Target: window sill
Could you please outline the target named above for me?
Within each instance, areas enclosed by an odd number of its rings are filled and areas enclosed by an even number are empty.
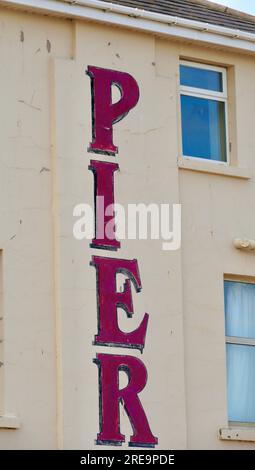
[[[11,415],[2,415],[4,416],[0,416],[0,429],[19,429],[20,427],[20,420],[17,416]]]
[[[230,166],[219,163],[203,161],[199,160],[200,161],[187,158],[182,158],[178,159],[178,168],[181,169],[200,172],[219,175],[232,177],[237,178],[245,179],[246,180],[251,179],[252,175],[248,169],[238,167]]]
[[[242,441],[255,442],[255,427],[244,427],[240,426],[238,427],[232,427],[220,428],[219,431],[219,439],[223,440],[234,441]]]

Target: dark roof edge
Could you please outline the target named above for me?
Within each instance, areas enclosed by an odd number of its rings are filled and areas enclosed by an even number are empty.
[[[216,10],[221,12],[228,13],[232,15],[237,16],[240,18],[246,19],[251,21],[255,21],[255,15],[252,15],[232,8],[227,6],[216,3],[210,0],[190,0],[194,3],[206,6],[207,8],[211,8],[212,10]]]

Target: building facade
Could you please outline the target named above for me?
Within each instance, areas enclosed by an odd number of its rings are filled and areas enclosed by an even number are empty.
[[[255,96],[255,18],[202,0],[145,2],[129,1],[1,0],[0,7],[1,106],[0,212],[1,216],[0,243],[0,449],[108,449],[117,444],[116,450],[132,446],[165,449],[254,449],[255,443],[255,318],[254,269],[255,207],[255,143],[254,122]],[[133,204],[181,206],[181,244],[173,249],[162,249],[162,239],[124,239],[114,248],[74,237],[74,225],[81,215],[78,205],[86,204],[95,209],[94,197],[99,191],[124,207]],[[115,307],[107,315],[115,314],[115,331],[103,333],[103,309],[114,297]],[[102,281],[105,258],[109,259],[119,284],[118,293],[110,283],[111,271],[105,271],[106,284]],[[114,387],[106,376],[115,360],[119,383]],[[111,395],[116,407],[114,424],[107,413]],[[115,88],[109,105],[109,90]]]

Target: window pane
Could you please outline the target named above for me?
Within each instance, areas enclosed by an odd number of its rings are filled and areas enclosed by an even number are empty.
[[[3,351],[4,346],[3,339],[4,341],[3,334],[3,281],[3,263],[2,250],[0,250],[0,416],[4,414],[3,398],[4,386],[4,370],[3,366],[4,362],[4,349]]]
[[[227,344],[227,370],[228,392],[228,415],[229,421],[247,422],[248,423],[255,422],[255,346],[248,346]]]
[[[190,66],[182,65],[180,67],[180,79],[181,85],[198,88],[214,91],[223,92],[223,81],[221,72],[194,67]]]
[[[227,336],[231,336],[249,338],[255,338],[255,286],[254,284],[226,281],[224,282],[225,300],[225,311],[226,333]]]
[[[181,99],[182,131],[183,153],[184,156],[188,156],[226,162],[226,139],[225,116],[225,103],[220,101],[206,99],[183,95],[182,94]]]

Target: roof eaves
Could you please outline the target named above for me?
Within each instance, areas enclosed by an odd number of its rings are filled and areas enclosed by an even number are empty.
[[[110,3],[100,0],[35,0],[0,0],[0,5],[4,5],[8,7],[25,9],[27,11],[37,11],[38,13],[90,20],[113,25],[126,27],[162,36],[173,37],[186,40],[205,43],[219,47],[225,47],[254,54],[255,52],[255,33],[240,30],[209,23],[163,14],[156,13],[135,8],[121,6],[120,4]]]

